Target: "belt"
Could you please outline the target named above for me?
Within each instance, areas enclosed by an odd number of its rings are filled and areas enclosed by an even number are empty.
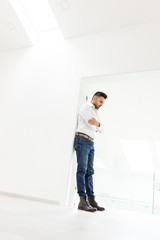
[[[76,133],[76,135],[84,137],[88,139],[93,142],[94,140],[94,139],[85,134],[81,133]]]

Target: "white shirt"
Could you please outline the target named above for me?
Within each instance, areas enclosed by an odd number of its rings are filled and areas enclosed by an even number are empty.
[[[101,124],[99,116],[98,111],[92,103],[86,103],[81,106],[78,116],[78,125],[76,131],[76,132],[80,132],[88,135],[89,137],[94,138],[96,132],[102,132],[102,124]],[[91,118],[95,118],[100,124],[100,127],[94,125],[90,125],[88,122],[89,118],[90,120]]]

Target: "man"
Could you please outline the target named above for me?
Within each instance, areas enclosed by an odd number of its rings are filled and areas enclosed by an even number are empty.
[[[92,98],[91,103],[85,103],[80,109],[78,116],[78,124],[75,137],[74,144],[74,149],[76,150],[77,160],[77,172],[76,176],[78,193],[80,197],[80,201],[77,209],[93,212],[98,210],[101,211],[105,210],[104,208],[99,206],[95,199],[93,187],[93,178],[94,170],[93,166],[94,158],[94,142],[95,132],[102,132],[102,125],[100,121],[98,113],[98,109],[103,105],[107,96],[104,92],[96,92]]]

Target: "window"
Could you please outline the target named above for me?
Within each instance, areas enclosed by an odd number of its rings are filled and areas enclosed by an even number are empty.
[[[56,28],[58,28],[58,25],[55,18],[50,6],[47,0],[30,0],[32,1],[26,0],[11,0],[11,4],[12,4],[14,8],[19,9],[19,11],[21,11],[19,6],[21,5],[21,6],[24,10],[27,16],[31,22],[34,28],[37,33],[45,31]]]

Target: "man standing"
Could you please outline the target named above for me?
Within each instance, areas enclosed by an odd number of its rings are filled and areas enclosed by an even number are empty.
[[[74,141],[74,149],[76,150],[77,160],[77,172],[76,176],[78,193],[80,197],[80,201],[78,205],[78,209],[93,212],[98,210],[101,211],[105,210],[104,208],[99,206],[95,199],[93,185],[93,178],[94,170],[93,166],[94,158],[94,142],[95,132],[102,132],[102,125],[100,121],[98,113],[98,109],[103,105],[107,96],[104,92],[96,92],[92,98],[91,103],[85,103],[80,109],[78,116],[78,124]]]

